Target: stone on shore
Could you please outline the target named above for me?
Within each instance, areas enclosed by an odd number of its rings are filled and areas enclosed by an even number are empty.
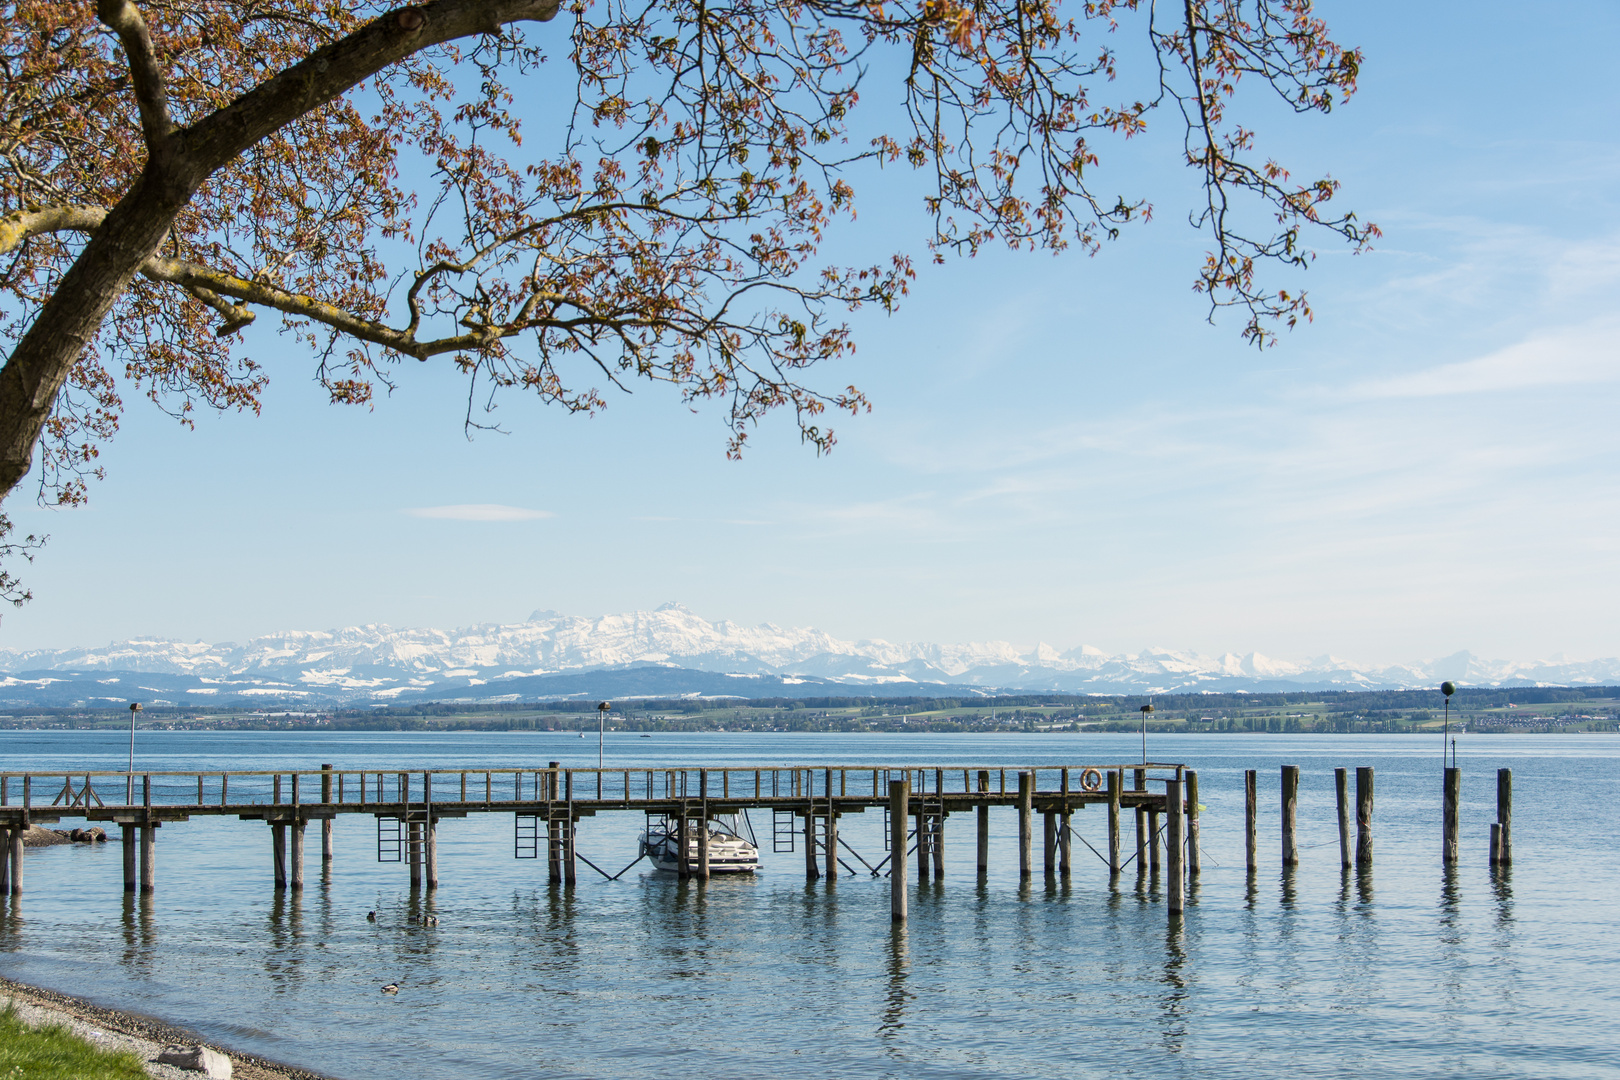
[[[230,1080],[232,1073],[232,1061],[223,1054],[203,1046],[188,1047],[169,1047],[158,1056],[158,1062],[202,1073],[212,1080]]]

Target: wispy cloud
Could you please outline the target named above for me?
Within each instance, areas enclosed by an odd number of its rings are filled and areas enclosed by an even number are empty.
[[[428,519],[486,522],[513,522],[537,520],[554,516],[551,512],[499,504],[455,504],[439,506],[411,508],[402,511],[409,516]]]
[[[1349,389],[1349,395],[1356,398],[1415,398],[1498,392],[1543,387],[1620,381],[1620,341],[1614,324],[1608,321],[1577,331],[1532,339],[1472,360],[1442,365],[1417,372],[1364,382]]]

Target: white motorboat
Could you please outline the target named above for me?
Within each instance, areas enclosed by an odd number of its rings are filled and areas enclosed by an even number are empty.
[[[758,847],[747,816],[744,812],[736,815],[719,815],[709,821],[709,869],[711,874],[752,873],[758,868]],[[659,870],[674,872],[679,871],[679,844],[676,834],[676,823],[668,818],[649,818],[648,825],[640,837],[640,852]],[[688,864],[695,871],[699,858],[698,824],[694,822],[687,838]]]

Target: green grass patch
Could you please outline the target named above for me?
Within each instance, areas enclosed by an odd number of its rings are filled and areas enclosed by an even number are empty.
[[[146,1080],[147,1075],[138,1057],[126,1051],[115,1052],[99,1049],[60,1024],[34,1028],[23,1023],[9,1002],[0,1014],[0,1080]]]

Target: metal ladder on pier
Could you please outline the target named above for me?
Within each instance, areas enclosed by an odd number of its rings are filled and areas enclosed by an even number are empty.
[[[796,839],[798,831],[798,815],[790,810],[774,809],[772,826],[773,853],[791,853],[795,851]]]
[[[419,837],[425,842],[431,815],[431,805],[426,801],[413,806],[410,797],[409,781],[401,773],[398,792],[402,810],[400,814],[377,815],[377,862],[382,863],[397,863],[405,861],[406,853],[410,838],[410,826],[420,826]]]
[[[404,820],[401,816],[379,815],[376,820],[377,826],[377,862],[382,863],[397,863],[403,861],[406,838],[406,829]]]
[[[524,814],[514,814],[514,859],[537,859],[539,855],[540,841],[543,817],[534,813]]]

